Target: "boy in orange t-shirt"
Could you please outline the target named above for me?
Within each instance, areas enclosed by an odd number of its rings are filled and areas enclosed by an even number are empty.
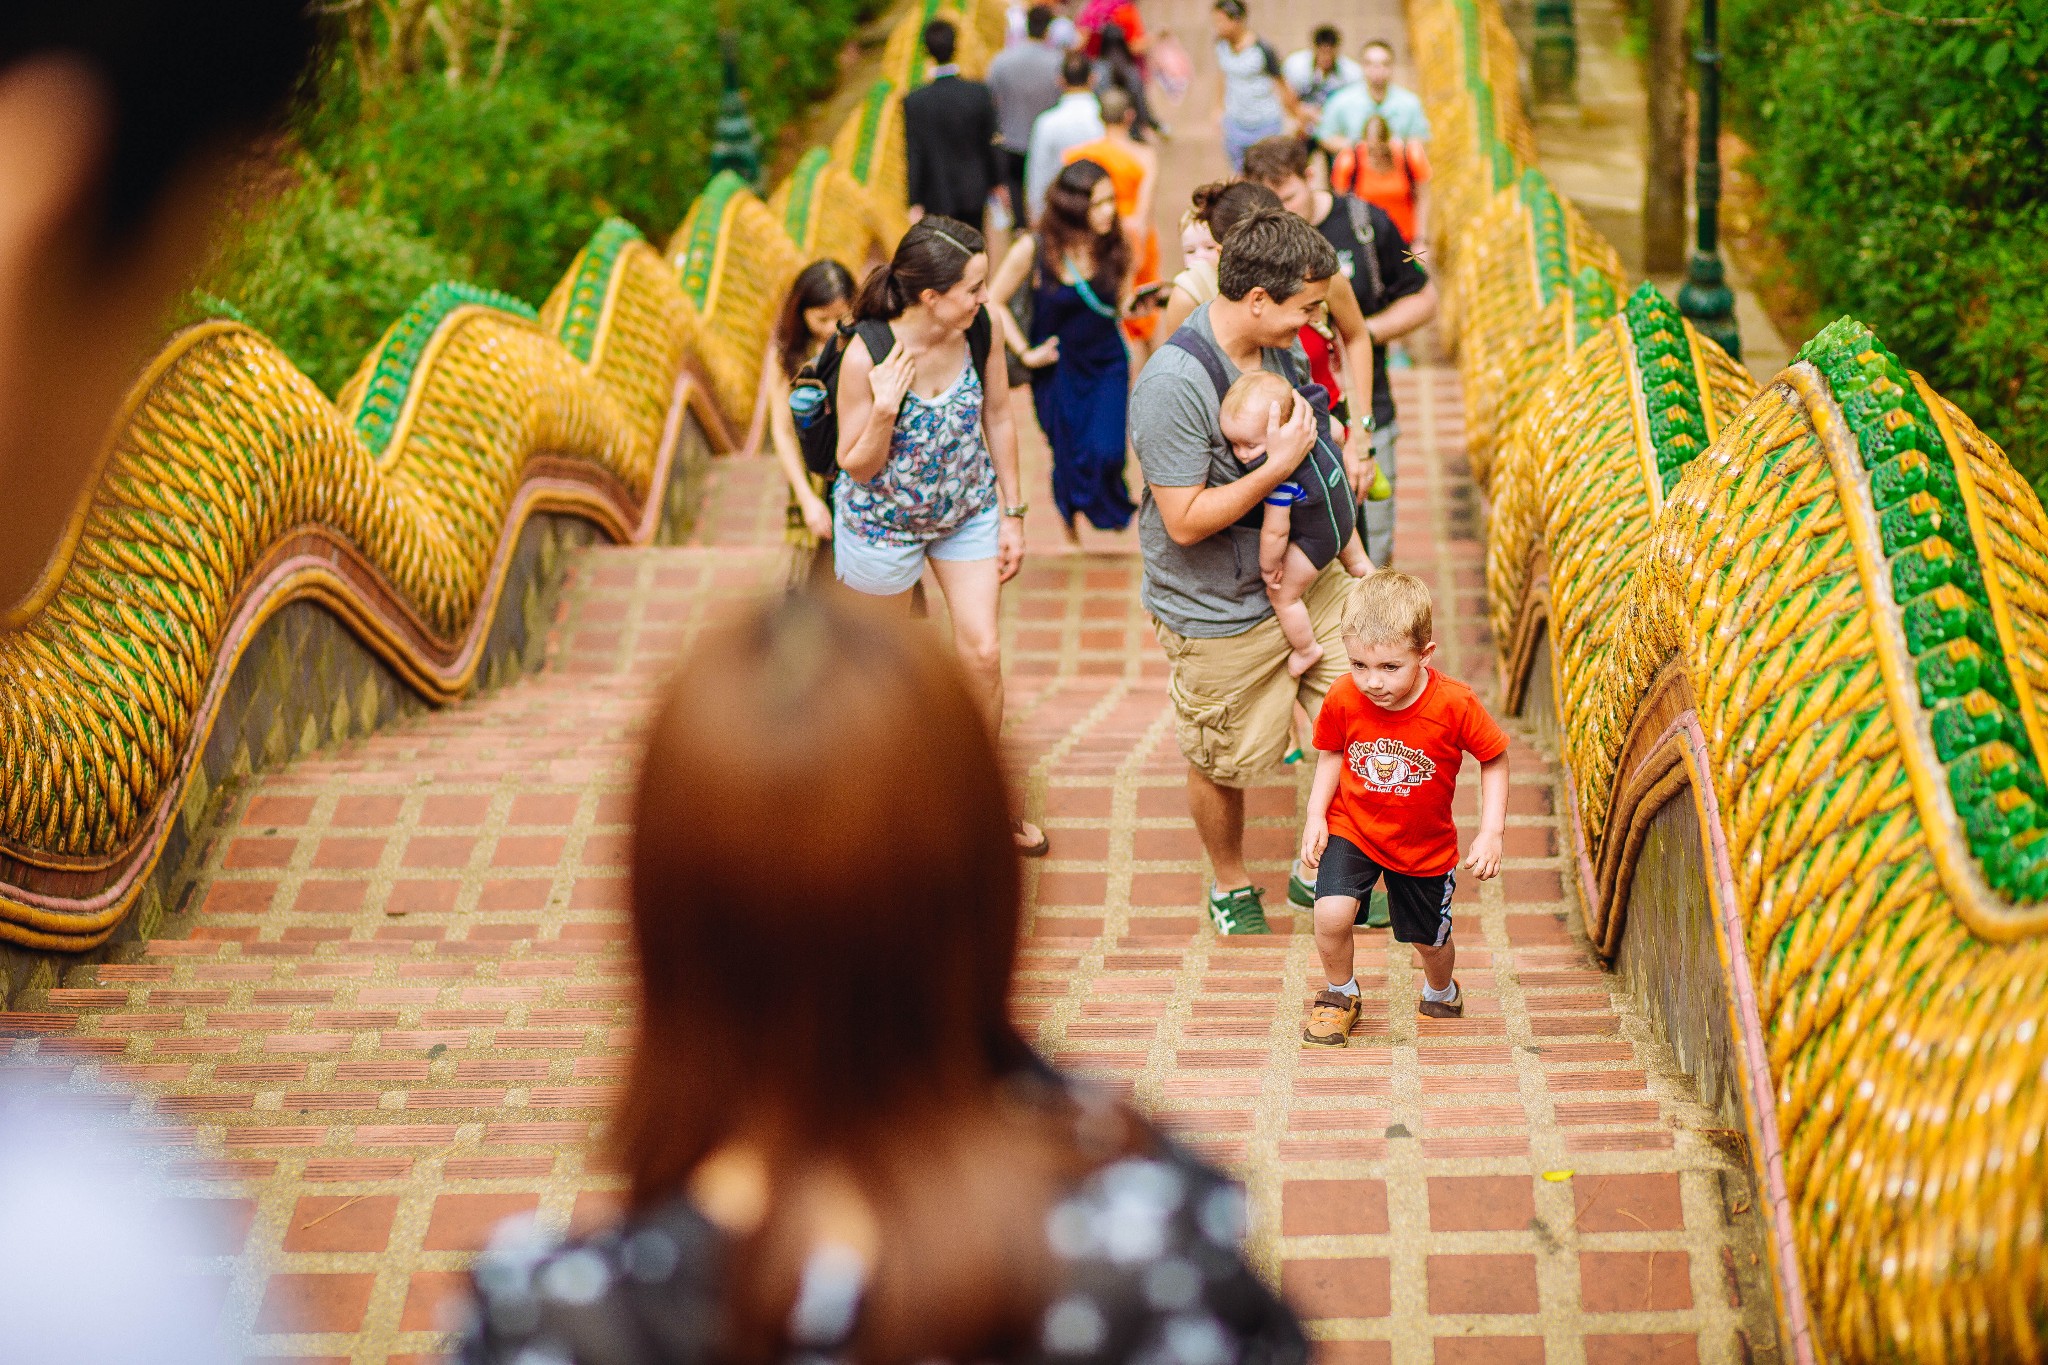
[[[1429,588],[1411,575],[1383,570],[1354,584],[1340,632],[1352,667],[1329,691],[1314,726],[1314,744],[1319,756],[1301,847],[1302,864],[1316,873],[1315,939],[1329,987],[1314,998],[1305,1043],[1343,1047],[1361,1009],[1354,969],[1354,927],[1360,906],[1382,876],[1386,881],[1394,939],[1415,946],[1427,982],[1417,1009],[1433,1019],[1461,1017],[1464,1003],[1456,981],[1451,911],[1459,844],[1451,808],[1464,753],[1481,761],[1481,825],[1463,865],[1483,881],[1499,873],[1508,785],[1507,738],[1469,688],[1430,667],[1436,651]]]

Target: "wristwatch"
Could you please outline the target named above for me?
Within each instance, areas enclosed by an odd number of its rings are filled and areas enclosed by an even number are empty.
[[[1001,510],[1002,517],[1022,519],[1029,510],[1030,505],[1027,501],[1013,506],[1004,506]]]

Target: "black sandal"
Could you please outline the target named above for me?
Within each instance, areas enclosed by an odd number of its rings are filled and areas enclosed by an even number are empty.
[[[1035,843],[1028,845],[1019,843],[1017,847],[1018,856],[1026,858],[1041,858],[1048,854],[1050,846],[1049,835],[1041,829],[1039,837]],[[1021,838],[1026,822],[1020,820],[1013,823],[1013,837]]]

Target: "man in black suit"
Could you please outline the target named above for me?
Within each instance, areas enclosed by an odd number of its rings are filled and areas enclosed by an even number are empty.
[[[932,63],[929,83],[905,96],[902,106],[907,152],[907,195],[913,221],[927,214],[947,216],[980,228],[987,199],[1001,180],[998,158],[998,122],[993,98],[986,84],[961,78],[953,61],[956,45],[956,28],[945,20],[935,20],[924,28],[923,41]]]

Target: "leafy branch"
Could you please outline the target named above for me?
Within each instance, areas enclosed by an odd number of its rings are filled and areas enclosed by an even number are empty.
[[[1924,27],[1962,27],[2000,25],[2009,31],[2010,25],[2003,17],[1995,15],[1963,16],[1926,16],[1892,10],[1877,0],[1867,0],[1870,9],[1880,17],[1909,23]]]

